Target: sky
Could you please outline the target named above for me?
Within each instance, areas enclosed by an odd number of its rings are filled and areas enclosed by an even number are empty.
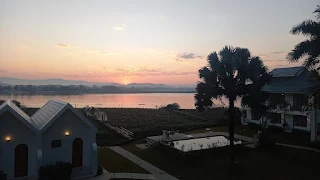
[[[270,70],[279,67],[298,66],[302,63],[289,63],[286,59],[287,53],[299,42],[306,38],[302,36],[293,36],[289,32],[292,27],[306,19],[315,19],[313,13],[319,0],[182,0],[70,0],[66,1],[56,0],[0,0],[0,77],[11,77],[27,79],[38,79],[59,78],[71,80],[83,80],[93,82],[114,82],[124,84],[133,83],[159,83],[173,85],[195,85],[199,79],[198,70],[207,64],[206,58],[208,54],[214,51],[219,51],[226,45],[248,48],[253,55],[261,57]]]

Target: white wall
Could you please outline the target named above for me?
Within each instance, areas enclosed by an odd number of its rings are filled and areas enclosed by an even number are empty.
[[[293,103],[293,94],[285,94],[285,99],[292,107]]]
[[[20,144],[26,144],[28,147],[28,176],[36,176],[38,168],[37,159],[37,145],[39,145],[38,138],[36,134],[18,119],[9,112],[4,112],[0,117],[0,169],[7,173],[9,178],[13,178],[14,176],[15,151],[15,147]],[[5,141],[5,136],[11,136],[11,141],[9,142]]]
[[[293,115],[291,115],[285,114],[285,115],[284,119],[285,117],[284,121],[288,124],[287,125],[286,129],[293,129]]]
[[[42,136],[43,162],[44,165],[57,162],[57,161],[61,161],[68,162],[72,163],[72,144],[74,139],[79,138],[83,139],[83,166],[92,166],[92,143],[95,143],[96,139],[96,135],[94,131],[87,126],[89,125],[84,124],[71,110],[67,110],[44,132]],[[55,148],[51,148],[51,140],[61,140],[61,147]],[[65,136],[65,130],[70,132],[70,136]]]

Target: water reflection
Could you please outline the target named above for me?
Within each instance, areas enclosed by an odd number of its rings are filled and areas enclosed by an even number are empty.
[[[194,109],[194,93],[146,93],[144,94],[96,94],[74,95],[0,95],[0,99],[5,99],[3,100],[11,99],[15,99],[21,102],[25,105],[29,107],[42,107],[47,101],[51,99],[55,99],[69,102],[71,105],[78,107],[85,107],[86,105],[98,107],[113,107],[120,108],[118,107],[137,108],[154,108],[166,105],[170,103],[176,102],[184,109]],[[214,100],[214,104],[221,107],[221,102],[217,100]],[[221,100],[224,102],[227,107],[228,101],[225,99]],[[239,105],[239,101],[237,104]]]

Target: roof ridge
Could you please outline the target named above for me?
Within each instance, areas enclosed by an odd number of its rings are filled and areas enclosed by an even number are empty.
[[[272,71],[276,69],[284,69],[297,68],[304,68],[304,66],[295,66],[293,67],[284,67],[274,68]]]
[[[40,108],[34,113],[33,114],[31,117],[31,118],[41,110],[45,105],[49,103],[50,100],[48,101]]]
[[[30,119],[30,116],[23,111],[23,110],[10,100],[7,100],[8,104],[8,106],[12,107],[10,108],[14,107],[18,109],[15,110],[21,111],[19,112],[26,116]]]
[[[66,107],[70,104],[68,103],[63,101],[55,100],[49,100],[45,105],[40,108],[37,112],[32,115],[31,119],[34,124],[36,124],[36,127],[40,130],[44,127],[56,116]]]

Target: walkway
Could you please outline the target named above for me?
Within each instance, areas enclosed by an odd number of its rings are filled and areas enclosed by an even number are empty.
[[[280,143],[276,143],[276,145],[287,147],[300,149],[307,150],[320,153],[320,150],[318,149],[306,147],[293,145],[286,144]]]
[[[118,178],[129,179],[136,179],[149,180],[153,180],[155,179],[153,175],[151,174],[147,174],[131,173],[109,173],[109,178],[114,178],[114,179]]]
[[[85,178],[80,178],[76,180],[101,180],[120,179],[118,178],[125,179],[132,179],[151,180],[155,180],[154,176],[150,174],[131,173],[109,173],[108,171],[104,170],[103,169],[103,174],[99,176],[95,177]]]
[[[170,175],[158,168],[143,160],[133,154],[118,146],[112,146],[114,147],[110,147],[110,149],[121,155],[139,166],[148,171],[158,180],[178,180],[178,179]]]

